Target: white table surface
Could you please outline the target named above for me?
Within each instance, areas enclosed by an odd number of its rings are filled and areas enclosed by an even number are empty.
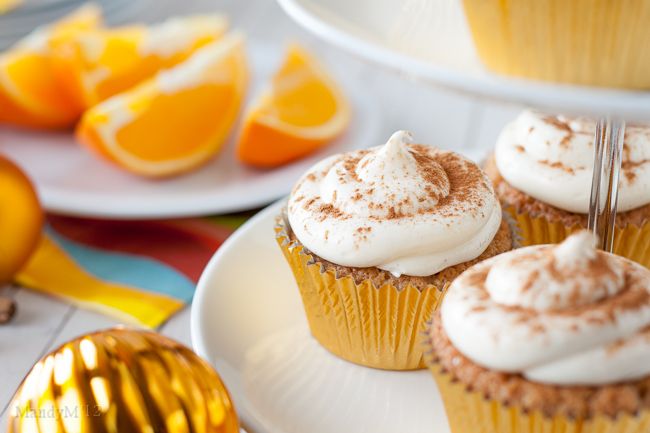
[[[322,43],[293,23],[273,0],[156,0],[156,7],[145,19],[155,21],[173,12],[185,13],[207,11],[222,11],[230,15],[233,26],[246,30],[252,44],[257,39],[280,43],[295,40],[309,47],[328,63],[356,77],[360,87],[377,98],[380,103],[384,118],[380,135],[387,137],[397,129],[410,129],[418,141],[477,154],[488,151],[502,126],[517,114],[521,107],[505,105],[496,105],[414,82],[409,77],[382,70],[371,64],[353,58],[346,53]],[[0,294],[12,296],[18,304],[18,312],[10,324],[0,326],[0,429],[4,430],[7,407],[15,390],[26,373],[39,358],[66,341],[84,333],[117,325],[117,321],[103,315],[74,307],[62,301],[14,286],[0,289]],[[158,331],[190,346],[189,308],[186,308],[158,329]]]

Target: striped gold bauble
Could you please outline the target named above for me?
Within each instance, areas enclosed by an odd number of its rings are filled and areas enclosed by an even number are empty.
[[[239,433],[238,421],[230,396],[216,371],[184,345],[153,332],[116,328],[83,336],[66,343],[37,362],[22,382],[8,408],[8,433],[190,433]]]

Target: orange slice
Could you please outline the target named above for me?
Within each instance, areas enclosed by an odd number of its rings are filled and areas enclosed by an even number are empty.
[[[17,271],[23,266],[39,242],[43,219],[43,214],[35,190],[27,177],[17,166],[7,159],[0,155],[0,203],[6,203],[8,206],[0,206],[0,254],[0,285],[9,282]]]
[[[140,26],[133,26],[111,29],[97,29],[82,33],[72,40],[57,45],[58,74],[70,93],[75,95],[80,104],[89,107],[114,95],[129,89],[144,80],[150,78],[160,70],[168,68],[185,60],[197,49],[222,37],[228,26],[227,20],[221,15],[198,15],[172,19],[152,27]]]
[[[54,24],[36,30],[18,43],[7,52],[0,55],[0,122],[16,124],[22,126],[54,128],[71,126],[81,114],[82,110],[64,89],[54,73],[51,45],[57,41],[61,42],[73,38],[78,32],[98,26],[101,21],[101,12],[97,7],[89,5],[81,8],[69,16]]]
[[[322,66],[301,47],[295,45],[290,47],[283,65],[273,78],[270,88],[264,92],[245,117],[244,126],[237,147],[237,156],[243,162],[254,166],[268,168],[278,166],[302,157],[322,147],[344,132],[350,120],[351,110],[346,98]]]
[[[243,39],[242,35],[231,35],[200,49],[189,59],[173,68],[162,72],[132,90],[115,96],[92,108],[85,113],[78,127],[78,136],[80,141],[122,167],[140,175],[155,177],[170,176],[190,170],[207,161],[219,151],[228,135],[239,113],[248,79]]]

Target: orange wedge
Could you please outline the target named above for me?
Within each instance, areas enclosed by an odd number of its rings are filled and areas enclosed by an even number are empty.
[[[270,88],[264,92],[245,117],[243,130],[237,146],[237,156],[242,162],[258,167],[269,168],[278,166],[302,157],[324,146],[342,133],[350,122],[351,110],[346,98],[321,65],[299,46],[293,45],[289,50],[283,65],[273,78]]]
[[[189,59],[173,68],[162,72],[131,90],[108,99],[87,111],[82,118],[77,132],[80,141],[123,168],[143,176],[158,177],[171,176],[193,169],[213,157],[221,148],[237,118],[244,97],[248,76],[243,39],[241,35],[231,35],[200,49]]]
[[[82,110],[64,89],[54,74],[52,44],[68,40],[75,37],[78,32],[98,26],[101,21],[101,12],[97,7],[89,5],[81,8],[69,16],[54,24],[36,30],[18,43],[7,52],[0,55],[0,122],[32,127],[52,128],[69,127],[78,119]]]
[[[159,71],[173,66],[185,60],[197,49],[222,37],[228,26],[227,19],[220,15],[197,15],[172,19],[157,25],[149,27],[139,25],[112,29],[97,29],[82,33],[72,40],[66,41],[57,45],[57,73],[70,93],[75,95],[80,104],[90,107],[114,95],[127,90],[144,80],[150,78]]]

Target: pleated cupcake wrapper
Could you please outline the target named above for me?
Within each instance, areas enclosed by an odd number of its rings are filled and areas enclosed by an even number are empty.
[[[444,404],[450,428],[452,433],[646,433],[650,431],[650,411],[644,411],[636,415],[628,414],[622,414],[614,419],[606,416],[598,416],[587,419],[572,419],[563,415],[547,416],[538,411],[528,412],[518,407],[506,405],[498,401],[489,399],[479,392],[473,391],[466,385],[453,378],[433,357],[430,352],[427,352],[427,362],[436,382]]]
[[[560,415],[549,417],[538,411],[532,412],[526,412],[516,406],[507,406],[500,402],[488,399],[480,393],[469,390],[467,386],[457,381],[438,364],[434,363],[430,368],[444,403],[450,427],[452,433],[647,433],[650,429],[650,411],[644,411],[637,415],[624,414],[614,419],[604,416],[598,416],[588,419],[573,419]]]
[[[636,414],[622,414],[615,418],[602,415],[589,418],[575,419],[562,415],[548,416],[539,411],[526,411],[516,405],[509,405],[489,398],[453,377],[438,361],[429,339],[431,321],[428,321],[423,339],[423,346],[425,361],[437,384],[446,411],[451,433],[645,433],[650,432],[650,411],[646,410]]]
[[[478,53],[488,68],[500,73],[544,80],[615,87],[646,88],[650,85],[650,57],[645,55],[650,39],[650,4],[645,0],[630,0],[623,3],[607,0],[464,0],[464,7]]]
[[[553,243],[559,243],[572,233],[585,228],[579,225],[565,226],[561,221],[551,221],[543,217],[534,217],[526,213],[520,212],[511,206],[505,209],[516,222],[521,238],[522,246]],[[650,220],[646,220],[641,226],[629,224],[624,227],[616,227],[614,238],[614,253],[632,260],[650,268]]]
[[[351,276],[338,277],[333,270],[327,270],[308,253],[299,242],[290,240],[288,224],[281,217],[275,229],[277,240],[292,270],[299,288],[312,335],[327,349],[334,354],[351,362],[375,368],[394,370],[408,370],[424,368],[421,337],[425,324],[439,304],[448,285],[444,283],[442,287],[430,286],[423,290],[410,286],[400,289],[390,284],[377,287],[368,279],[357,284]]]

